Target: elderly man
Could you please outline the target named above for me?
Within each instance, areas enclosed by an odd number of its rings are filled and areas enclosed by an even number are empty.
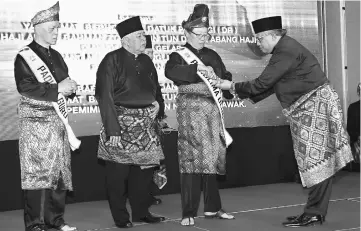
[[[232,80],[232,74],[226,68],[219,54],[205,46],[210,37],[209,32],[209,7],[205,4],[196,4],[188,19],[183,21],[182,25],[186,39],[186,44],[176,51],[171,53],[165,67],[165,76],[178,86],[177,106],[178,138],[178,153],[181,188],[182,216],[181,226],[194,226],[200,202],[201,190],[203,186],[204,204],[204,214],[206,218],[234,219],[234,216],[223,210],[217,182],[217,175],[226,175],[226,147],[231,142],[231,138],[227,140],[227,132],[224,128],[222,111],[218,102],[222,97],[221,91],[216,95],[207,78],[217,79],[218,78]],[[228,99],[233,97],[228,90],[222,95]]]
[[[244,82],[235,83],[225,80],[220,80],[217,86],[223,89],[229,89],[234,92],[242,99],[248,98],[255,103],[275,93],[283,108],[283,112],[290,122],[294,151],[303,185],[310,188],[308,200],[303,213],[299,216],[291,216],[282,224],[287,227],[297,227],[313,225],[324,222],[328,207],[331,192],[333,175],[353,159],[347,135],[343,126],[342,117],[342,111],[337,93],[330,85],[315,56],[308,50],[294,39],[286,35],[286,30],[282,29],[281,16],[260,19],[252,22],[257,39],[257,43],[263,52],[272,54],[270,61],[260,76],[253,80]]]
[[[143,54],[146,44],[144,31],[139,17],[132,17],[118,24],[116,29],[122,41],[122,48],[118,49],[107,54],[100,63],[97,73],[95,95],[98,101],[103,125],[101,126],[98,154],[98,158],[104,159],[106,168],[106,184],[110,209],[114,220],[117,227],[124,228],[132,227],[126,207],[126,201],[129,197],[132,214],[132,222],[139,222],[156,223],[164,220],[164,217],[156,217],[150,214],[149,210],[150,185],[152,180],[154,167],[159,166],[160,162],[164,157],[159,138],[155,128],[158,120],[164,116],[164,105],[156,70],[152,61],[147,55]]]
[[[71,165],[71,155],[67,132],[64,125],[69,126],[66,121],[67,114],[58,113],[60,108],[64,113],[66,106],[64,96],[70,96],[76,89],[77,85],[75,81],[70,80],[67,66],[62,57],[57,51],[51,48],[57,41],[59,25],[59,2],[49,9],[38,12],[31,20],[35,33],[34,41],[20,51],[15,60],[15,78],[18,91],[22,96],[18,108],[20,120],[19,155],[20,155],[22,188],[24,192],[24,218],[26,231],[41,231],[52,229],[67,231],[74,231],[76,227],[71,227],[64,222],[64,215],[66,190],[72,190]]]

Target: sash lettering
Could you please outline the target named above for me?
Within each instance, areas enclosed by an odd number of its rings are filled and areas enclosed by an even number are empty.
[[[41,83],[46,82],[52,84],[57,84],[57,83],[51,72],[42,60],[38,57],[34,51],[29,48],[26,46],[18,52],[22,56],[29,66],[37,79]],[[70,144],[70,146],[73,151],[79,148],[81,141],[77,139],[72,129],[69,124],[68,119],[68,113],[65,96],[59,93],[57,102],[52,102],[53,107],[62,121],[64,125],[68,135],[68,139]]]

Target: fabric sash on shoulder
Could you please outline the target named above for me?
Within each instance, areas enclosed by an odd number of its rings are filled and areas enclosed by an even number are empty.
[[[57,84],[57,83],[51,72],[44,62],[40,59],[34,51],[27,46],[26,46],[18,52],[22,56],[29,66],[37,79],[41,83],[46,82],[52,84]],[[57,102],[52,102],[53,107],[64,124],[66,129],[70,146],[73,151],[79,148],[81,141],[77,139],[72,129],[69,124],[68,119],[68,112],[67,107],[66,100],[63,94],[59,93]]]
[[[225,137],[226,146],[228,147],[232,142],[233,140],[232,138],[225,128],[224,121],[224,117],[222,108],[220,104],[222,99],[222,90],[217,87],[215,87],[213,82],[211,78],[204,73],[200,72],[202,71],[197,71],[198,76],[202,79],[207,86],[213,97],[219,110],[219,111],[221,118],[222,125]],[[204,65],[202,61],[192,52],[187,48],[185,47],[181,47],[176,51],[187,63],[188,64],[199,64]]]

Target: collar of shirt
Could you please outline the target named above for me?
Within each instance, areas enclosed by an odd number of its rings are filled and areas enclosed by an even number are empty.
[[[126,49],[123,47],[121,48],[123,49],[125,54],[130,58],[134,59],[138,59],[136,58],[140,56],[138,55],[140,54],[136,55],[130,52]]]
[[[205,51],[205,47],[204,47],[200,49],[199,50],[194,48],[193,46],[188,43],[187,42],[184,46],[191,50],[193,53],[199,53],[197,54],[202,53]]]
[[[49,48],[46,48],[42,46],[39,44],[34,40],[33,42],[32,42],[35,48],[41,52],[47,55],[49,55],[51,50],[51,49],[50,45]]]
[[[282,42],[286,35],[283,35],[277,43],[270,54],[273,54],[275,50],[279,48],[282,44]]]

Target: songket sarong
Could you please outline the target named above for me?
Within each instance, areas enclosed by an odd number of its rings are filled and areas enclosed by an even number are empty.
[[[226,171],[225,167],[226,163],[226,147],[220,114],[213,98],[207,87],[204,83],[196,83],[198,84],[183,85],[178,87],[178,93],[176,101],[177,105],[176,113],[178,124],[178,151],[179,167],[180,173],[220,174],[224,175]]]
[[[98,158],[108,161],[125,164],[139,165],[142,168],[158,166],[160,164],[160,160],[164,159],[164,155],[162,149],[159,135],[156,131],[156,120],[150,116],[151,111],[151,107],[140,109],[133,109],[117,106],[116,106],[121,133],[119,142],[116,146],[112,146],[108,140],[104,125],[101,126],[98,153]]]
[[[59,179],[62,178],[64,185],[61,184],[61,189],[66,190],[72,190],[71,159],[71,155],[69,143],[66,131],[63,123],[57,114],[51,102],[34,100],[23,96],[20,100],[18,108],[20,137],[19,138],[19,151],[21,171],[21,179],[22,189],[28,190],[41,189],[57,189]]]
[[[304,95],[288,108],[284,109],[283,112],[290,122],[290,126],[293,142],[294,151],[298,166],[303,186],[310,187],[319,183],[334,175],[338,171],[344,167],[348,163],[353,160],[348,138],[342,122],[342,110],[338,96],[334,89],[327,83]]]

